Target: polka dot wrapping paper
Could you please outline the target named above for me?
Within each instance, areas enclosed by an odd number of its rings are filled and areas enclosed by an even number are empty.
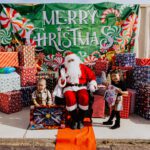
[[[18,46],[17,50],[19,53],[19,64],[20,66],[29,67],[34,67],[35,65],[35,46]]]
[[[27,67],[29,68],[23,67],[19,67],[17,70],[21,77],[21,86],[24,87],[28,86],[32,86],[36,85],[37,80],[36,75],[37,70],[36,69],[35,67]]]
[[[21,92],[19,91],[11,91],[13,92],[0,93],[0,111],[1,111],[8,114],[20,111],[22,109],[21,98]]]
[[[127,66],[125,67],[130,66],[134,66],[135,64],[135,53],[119,53],[121,54],[117,54],[116,57],[115,62],[116,66]]]
[[[136,98],[135,111],[137,114],[145,118],[146,119],[150,120],[150,83],[148,83],[144,82],[138,81],[133,85],[135,85],[136,93]]]
[[[20,75],[15,72],[13,72],[9,74],[0,74],[0,93],[2,93],[15,90],[20,90],[21,89],[20,82]]]

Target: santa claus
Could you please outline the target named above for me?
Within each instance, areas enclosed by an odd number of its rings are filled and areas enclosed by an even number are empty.
[[[66,107],[67,111],[69,111],[71,115],[71,122],[70,127],[73,129],[79,129],[84,127],[84,126],[83,122],[85,113],[88,109],[89,103],[89,95],[87,90],[89,89],[92,92],[94,92],[97,88],[96,78],[95,75],[92,70],[83,64],[80,59],[77,55],[71,52],[67,52],[65,57],[64,66],[60,71],[60,76],[58,82],[58,86],[62,88],[63,90],[63,94],[65,98],[66,102]]]

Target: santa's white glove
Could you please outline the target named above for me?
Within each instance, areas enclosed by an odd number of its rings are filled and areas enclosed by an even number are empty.
[[[61,79],[65,80],[66,78],[66,73],[64,68],[63,67],[60,71],[61,77]]]
[[[89,84],[89,88],[91,92],[95,92],[97,89],[97,82],[94,80],[92,80]]]

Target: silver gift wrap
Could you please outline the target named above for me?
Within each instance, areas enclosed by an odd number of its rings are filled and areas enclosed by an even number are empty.
[[[20,82],[20,75],[15,72],[8,74],[0,74],[0,93],[2,93],[16,90],[20,90],[21,89]]]

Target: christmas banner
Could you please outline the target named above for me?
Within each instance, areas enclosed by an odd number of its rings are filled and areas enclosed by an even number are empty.
[[[138,17],[139,5],[125,5],[106,2],[108,3],[90,4],[64,4],[60,3],[48,4],[40,4],[28,6],[23,5],[9,4],[0,4],[0,46],[0,50],[5,51],[14,51],[18,45],[36,45],[36,62],[44,68],[49,67],[54,70],[57,70],[58,68],[64,61],[63,56],[67,51],[71,51],[77,54],[85,64],[91,66],[95,65],[96,60],[100,57],[107,57],[110,61],[114,54],[122,52],[133,52],[136,35],[138,21]]]

